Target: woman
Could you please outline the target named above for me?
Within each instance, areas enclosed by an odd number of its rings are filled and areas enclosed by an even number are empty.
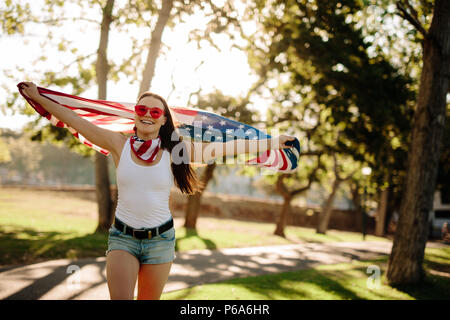
[[[127,137],[119,133],[101,128],[80,117],[74,112],[40,95],[35,84],[31,82],[22,82],[22,89],[24,94],[39,104],[58,119],[77,131],[94,144],[109,151],[113,157],[117,172],[118,201],[113,225],[109,231],[106,269],[108,286],[111,299],[133,299],[136,280],[138,284],[138,299],[159,299],[168,277],[175,254],[175,233],[172,216],[169,207],[169,196],[173,181],[182,193],[192,194],[204,187],[197,177],[189,162],[206,162],[220,156],[229,156],[241,153],[255,153],[277,148],[288,148],[286,142],[296,138],[283,135],[279,137],[258,141],[236,140],[225,143],[184,142],[176,133],[171,114],[166,101],[158,95],[148,92],[141,95],[135,108],[135,136]],[[172,161],[176,157],[180,158],[179,148],[173,149],[180,143],[187,154],[181,157],[187,156],[188,161]]]

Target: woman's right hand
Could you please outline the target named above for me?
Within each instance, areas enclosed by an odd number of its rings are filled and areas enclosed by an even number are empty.
[[[21,85],[23,93],[31,99],[34,99],[40,96],[40,94],[38,90],[36,85],[32,82],[23,82]]]
[[[271,138],[271,149],[276,149],[293,148],[293,146],[291,145],[286,145],[287,140],[288,141],[292,141],[296,139],[294,136],[285,135],[281,135],[279,136],[278,136]]]

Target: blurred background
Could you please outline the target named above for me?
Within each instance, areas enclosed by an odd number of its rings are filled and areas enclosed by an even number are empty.
[[[33,1],[7,0],[0,3],[0,186],[0,193],[28,190],[79,193],[97,202],[94,212],[95,230],[105,232],[111,223],[116,199],[115,176],[113,161],[80,144],[67,130],[54,127],[36,113],[18,93],[16,85],[21,81],[33,81],[39,86],[88,98],[127,102],[134,102],[141,91],[150,90],[165,97],[171,106],[191,106],[211,111],[265,130],[296,136],[300,140],[302,151],[297,172],[287,175],[239,165],[210,165],[197,168],[198,175],[208,184],[204,192],[191,196],[182,195],[174,189],[170,200],[174,215],[183,218],[185,228],[195,229],[199,215],[273,223],[275,235],[286,237],[285,228],[290,225],[312,228],[324,235],[331,228],[393,238],[397,227],[407,173],[407,167],[424,59],[423,53],[424,33],[431,25],[434,1],[418,0],[407,1],[369,0],[354,1],[174,0],[153,1],[135,0]],[[450,94],[446,91],[444,112],[439,115],[445,119],[436,168],[436,179],[430,184],[433,202],[429,217],[427,238],[442,239],[442,228],[450,219]]]

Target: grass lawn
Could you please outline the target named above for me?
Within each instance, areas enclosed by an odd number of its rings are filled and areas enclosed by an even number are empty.
[[[97,225],[97,205],[95,201],[85,199],[69,192],[47,191],[11,188],[0,188],[0,265],[6,265],[28,263],[51,259],[93,257],[104,256],[107,245],[107,234],[94,233]],[[188,231],[182,227],[184,218],[175,218],[177,240],[176,245],[176,251],[187,251],[193,249],[215,249],[235,247],[258,246],[296,243],[305,241],[312,242],[360,241],[363,237],[358,233],[331,230],[325,235],[316,234],[314,229],[289,226],[285,229],[286,239],[273,235],[275,223],[260,223],[200,217],[197,226],[197,231]],[[389,241],[386,239],[367,235],[366,240],[371,241]]]
[[[450,299],[450,248],[439,249],[426,248],[425,267],[427,271],[427,280],[420,286],[399,287],[395,288],[386,284],[385,277],[387,258],[370,261],[355,261],[351,263],[319,266],[311,269],[260,276],[234,279],[217,283],[201,285],[182,290],[175,291],[163,294],[163,300],[281,300],[338,300],[357,299],[380,300],[441,299]],[[368,278],[372,273],[367,273],[368,267],[375,265],[381,269],[381,279],[378,286],[372,282],[368,283]]]
[[[450,299],[450,248],[440,249],[426,248],[425,265],[428,275],[427,281],[420,287],[393,288],[385,284],[384,277],[386,268],[387,258],[381,260],[322,266],[312,269],[263,276],[235,279],[218,283],[202,285],[187,289],[164,294],[162,299],[225,299],[229,300],[248,299],[392,299]],[[107,244],[107,234],[94,233],[97,225],[96,203],[66,192],[23,190],[11,188],[0,188],[0,265],[31,263],[49,259],[93,257],[104,256]],[[325,235],[316,235],[314,229],[295,227],[290,226],[286,228],[287,239],[273,236],[274,224],[249,222],[200,217],[197,232],[187,231],[182,226],[184,218],[175,218],[177,237],[176,247],[179,252],[194,249],[216,249],[234,247],[297,243],[306,241],[313,242],[362,241],[361,234],[331,230]],[[377,265],[381,270],[382,279],[380,288],[367,289],[367,269],[368,265]],[[384,238],[366,236],[367,241],[389,241]]]

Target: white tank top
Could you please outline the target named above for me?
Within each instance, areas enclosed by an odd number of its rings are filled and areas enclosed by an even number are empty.
[[[124,223],[134,228],[152,228],[160,225],[169,220],[172,216],[169,207],[169,197],[171,188],[174,182],[169,151],[163,150],[162,156],[160,160],[156,165],[146,166],[136,164],[131,157],[130,139],[127,139],[122,151],[117,169],[116,177],[118,192],[118,199],[115,216]]]

